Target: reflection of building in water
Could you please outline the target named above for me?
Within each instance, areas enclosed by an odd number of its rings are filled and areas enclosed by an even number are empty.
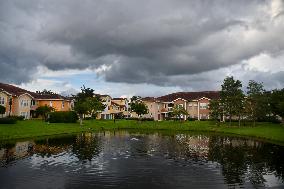
[[[204,136],[200,135],[196,136],[192,136],[184,134],[179,134],[175,136],[179,144],[183,145],[184,150],[186,150],[185,152],[189,153],[191,155],[207,158],[208,157],[209,149],[209,137]]]
[[[223,137],[218,140],[222,140],[222,145],[228,145],[234,147],[246,146],[251,147],[260,147],[262,143],[258,141],[249,139],[241,138],[225,137]]]
[[[51,146],[44,144],[38,144],[34,146],[34,153],[43,154],[41,155],[50,154],[55,155],[63,152],[69,147],[67,146]]]
[[[27,157],[33,149],[33,147],[35,143],[32,141],[26,141],[24,142],[17,142],[14,147],[8,148],[2,148],[0,151],[0,158],[1,162],[5,162],[7,163],[11,161],[25,157]]]
[[[15,156],[18,158],[22,157],[26,157],[32,149],[34,145],[34,142],[28,141],[24,141],[26,142],[17,142],[15,146]]]
[[[0,148],[0,160],[4,158],[6,150],[7,149],[2,148],[1,150]]]

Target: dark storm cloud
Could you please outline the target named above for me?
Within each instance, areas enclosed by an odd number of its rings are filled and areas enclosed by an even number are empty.
[[[283,11],[281,1],[251,1],[196,1],[180,0],[176,1],[166,0],[149,1],[127,0],[117,0],[93,1],[89,0],[79,1],[75,0],[27,1],[8,1],[1,1],[0,12],[0,64],[1,68],[0,75],[1,80],[12,80],[16,82],[24,82],[32,78],[38,66],[44,66],[52,70],[98,68],[104,65],[108,68],[96,73],[104,77],[106,81],[132,83],[147,83],[159,85],[183,85],[187,83],[208,82],[216,80],[217,75],[212,78],[203,78],[203,73],[228,67],[239,63],[265,52],[272,55],[282,53],[284,48],[284,40],[282,36],[284,32]]]

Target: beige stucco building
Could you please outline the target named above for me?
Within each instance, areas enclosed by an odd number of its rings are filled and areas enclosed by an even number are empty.
[[[152,118],[155,120],[164,120],[168,118],[173,109],[173,107],[178,106],[185,109],[188,113],[188,116],[181,116],[181,118],[185,120],[189,118],[194,118],[198,120],[203,119],[209,119],[210,110],[208,106],[211,99],[219,99],[219,91],[204,91],[202,92],[184,92],[174,93],[159,97],[158,98],[150,97],[143,98],[142,101],[148,106],[149,113],[142,117]]]
[[[9,115],[14,116],[22,116],[26,119],[30,119],[33,115],[33,113],[36,109],[37,107],[46,105],[55,108],[55,111],[68,111],[72,109],[72,104],[73,104],[72,100],[69,99],[57,94],[43,94],[31,92],[12,85],[0,83],[0,105],[4,106],[6,108],[6,112],[2,115],[4,117]]]

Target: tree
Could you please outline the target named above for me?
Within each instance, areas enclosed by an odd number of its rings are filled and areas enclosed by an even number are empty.
[[[40,106],[36,109],[36,113],[41,116],[42,116],[43,120],[46,121],[47,121],[48,113],[49,113],[55,110],[54,108],[46,105],[44,106]]]
[[[42,91],[36,91],[36,93],[43,95],[50,94],[48,95],[52,94],[56,94],[56,93],[50,90],[45,89]]]
[[[79,115],[80,125],[83,125],[83,118],[84,114],[87,114],[88,113],[90,108],[89,107],[89,103],[86,101],[75,101],[74,106],[74,111]]]
[[[284,88],[280,90],[278,90],[276,89],[272,91],[270,95],[270,99],[269,103],[271,111],[274,115],[277,115],[281,117],[282,119],[282,123],[284,120]]]
[[[210,114],[210,118],[214,120],[216,120],[216,122],[219,122],[222,118],[223,113],[222,106],[220,104],[220,100],[210,100],[209,106]]]
[[[83,123],[83,118],[85,114],[90,114],[93,118],[93,115],[97,113],[99,111],[101,111],[105,109],[105,105],[102,102],[99,96],[94,94],[94,90],[90,88],[87,88],[83,85],[82,89],[81,87],[81,92],[76,95],[73,95],[73,96],[75,100],[74,105],[74,109],[77,113],[79,116],[80,121],[80,125],[84,124]]]
[[[231,127],[232,116],[237,115],[239,116],[239,124],[240,122],[240,114],[243,108],[243,96],[244,98],[243,92],[241,88],[242,86],[241,81],[237,80],[236,79],[235,81],[233,77],[226,77],[223,82],[222,87],[220,94],[221,103],[224,109],[224,113],[229,116],[230,124]]]
[[[188,115],[188,112],[182,107],[177,105],[173,107],[172,111],[172,115],[177,118],[181,121],[181,117],[184,116]]]
[[[86,99],[89,104],[89,112],[88,112],[91,116],[92,118],[96,116],[99,111],[103,111],[106,107],[106,105],[102,103],[102,102],[99,96],[97,95],[93,96],[95,97],[87,97],[87,99]]]
[[[247,96],[245,108],[246,109],[246,113],[251,120],[253,120],[253,124],[255,127],[256,121],[257,120],[263,118],[265,118],[268,112],[268,100],[265,94],[264,95],[265,90],[263,88],[263,84],[252,80],[250,80],[247,87]]]
[[[6,109],[4,106],[0,105],[0,113],[2,116],[2,118],[4,113],[5,115]]]
[[[138,100],[137,102],[133,102],[130,104],[131,110],[131,111],[136,113],[140,119],[141,115],[147,114],[148,113],[148,109],[146,104],[141,101],[139,102]]]
[[[133,96],[131,99],[130,107],[131,111],[136,113],[140,119],[141,115],[146,114],[148,113],[148,109],[146,104],[142,101],[140,96]]]

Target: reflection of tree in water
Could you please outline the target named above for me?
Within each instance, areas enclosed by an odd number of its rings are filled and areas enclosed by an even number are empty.
[[[63,152],[70,148],[70,147],[75,141],[75,136],[71,136],[73,135],[69,136],[65,136],[56,138],[49,138],[37,140],[35,141],[36,145],[34,147],[33,146],[34,152],[43,157],[45,156],[50,157],[51,155],[55,155]]]
[[[82,133],[76,137],[76,140],[73,144],[72,148],[72,152],[76,155],[79,160],[87,160],[91,161],[94,157],[98,156],[101,151],[101,144],[100,140],[101,140],[96,134],[92,133]]]
[[[282,147],[267,143],[262,143],[249,140],[239,139],[232,137],[226,137],[214,136],[210,138],[208,160],[217,162],[221,164],[223,174],[228,184],[239,183],[244,183],[246,179],[249,179],[252,184],[256,186],[262,185],[266,181],[263,176],[263,175],[271,173],[274,171],[277,171],[275,175],[283,180],[283,170],[284,166],[283,161],[284,156]]]
[[[223,176],[225,177],[225,181],[229,184],[233,184],[237,183],[244,184],[247,180],[256,187],[263,186],[266,181],[264,175],[272,174],[279,178],[283,183],[284,177],[284,147],[283,147],[268,143],[264,143],[246,139],[242,139],[235,137],[213,136],[208,137],[203,135],[195,135],[177,134],[170,144],[168,143],[163,148],[168,150],[169,158],[182,159],[199,162],[206,161],[218,162],[221,166]]]

